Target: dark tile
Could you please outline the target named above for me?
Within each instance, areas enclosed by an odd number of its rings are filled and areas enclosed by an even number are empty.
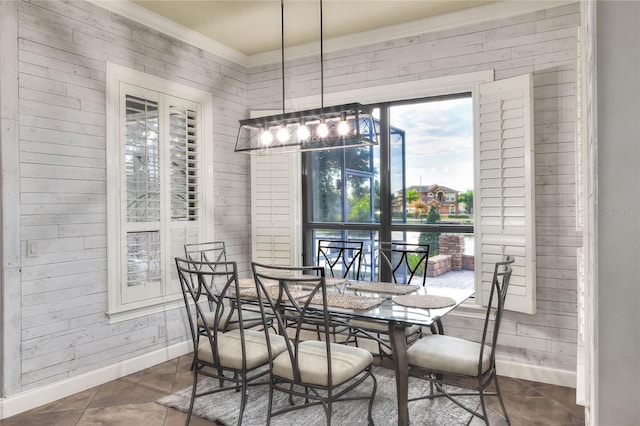
[[[576,393],[575,389],[566,387],[548,385],[537,388],[539,392],[547,397],[556,401],[573,411],[577,415],[584,419],[584,407],[576,404]]]
[[[142,404],[133,404],[87,409],[76,425],[79,426],[125,426],[134,425],[157,426],[164,426],[166,416],[167,408],[155,403],[151,402]]]
[[[502,413],[498,414],[494,411],[490,409],[488,409],[489,424],[493,426],[507,426],[507,422],[505,420],[502,416]],[[485,422],[477,417],[473,417],[468,426],[485,426]]]
[[[524,387],[519,391],[502,392],[503,398],[512,424],[541,425],[564,425],[578,423],[583,419],[575,414],[574,412],[556,401],[546,397],[537,391],[528,387]],[[487,405],[493,410],[500,413],[501,411],[497,398],[489,398]],[[544,416],[540,415],[544,412]]]
[[[171,392],[178,365],[178,359],[174,359],[157,365],[153,367],[143,370],[125,377],[122,379],[133,383],[142,383],[147,387],[152,388],[160,392]]]
[[[3,426],[67,426],[76,425],[78,421],[83,414],[83,410],[74,410],[70,411],[42,412],[35,413],[29,412],[25,413],[5,419],[0,420],[0,424]]]
[[[171,393],[171,385],[173,379],[165,386],[161,389],[149,385],[143,381],[135,381],[129,378],[124,378],[101,385],[95,396],[89,405],[89,408],[94,408],[132,404],[149,402],[153,402],[161,397]]]
[[[192,386],[193,382],[193,372],[191,369],[192,360],[192,356],[190,355],[188,356],[184,356],[179,358],[178,365],[174,380],[173,386],[171,392],[176,392],[185,388]]]
[[[96,408],[141,403],[153,402],[159,398],[171,393],[179,359],[174,359],[157,365],[100,386],[88,408]]]
[[[61,411],[84,411],[89,405],[99,388],[100,387],[95,387],[44,405],[30,411],[30,413],[51,413]]]

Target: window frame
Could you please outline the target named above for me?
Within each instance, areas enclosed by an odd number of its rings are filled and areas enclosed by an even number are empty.
[[[139,93],[156,93],[159,98],[184,101],[184,104],[196,105],[198,119],[197,128],[198,136],[199,168],[197,172],[197,178],[200,183],[198,198],[200,206],[200,214],[195,225],[198,240],[209,240],[213,234],[213,197],[201,182],[213,182],[212,161],[212,110],[213,102],[211,93],[111,63],[107,63],[106,88],[106,111],[107,121],[106,136],[107,233],[107,278],[108,300],[107,313],[110,323],[122,321],[164,311],[182,306],[182,296],[177,283],[170,260],[174,254],[171,248],[169,231],[176,227],[168,209],[161,213],[161,232],[166,232],[161,236],[162,242],[161,255],[165,265],[163,269],[162,291],[159,296],[131,302],[126,301],[125,293],[127,265],[125,260],[127,246],[126,237],[126,196],[123,192],[124,170],[126,166],[122,160],[124,146],[121,135],[123,98],[136,93],[120,89],[128,85],[132,91],[139,89]],[[168,194],[168,155],[160,178],[166,180],[162,190]],[[160,141],[165,146],[168,142]],[[169,216],[168,220],[162,216]]]
[[[465,234],[474,233],[474,226],[461,224],[411,224],[394,222],[392,217],[391,188],[390,127],[390,109],[397,105],[416,104],[449,99],[468,98],[472,100],[473,94],[470,90],[449,94],[373,104],[380,112],[380,133],[379,137],[380,165],[379,175],[380,179],[380,217],[387,220],[370,223],[356,223],[350,222],[344,216],[342,222],[321,222],[313,220],[313,193],[312,189],[313,175],[313,152],[302,152],[303,176],[303,184],[306,189],[302,201],[303,263],[307,265],[314,264],[314,230],[364,231],[378,233],[378,241],[392,241],[394,233],[427,233],[434,232],[438,233],[447,232]],[[446,200],[446,195],[441,189],[442,203]],[[346,201],[343,201],[343,214],[346,207]],[[347,169],[342,168],[343,176]],[[382,276],[382,280],[391,278]],[[475,151],[475,147],[470,148]]]

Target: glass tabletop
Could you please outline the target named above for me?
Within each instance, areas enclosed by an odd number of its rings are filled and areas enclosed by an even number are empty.
[[[327,301],[328,311],[334,315],[349,317],[389,321],[427,326],[431,326],[434,322],[458,306],[474,294],[474,290],[443,287],[429,287],[401,285],[390,283],[378,283],[367,281],[351,281],[345,286],[327,286]],[[292,291],[303,299],[311,293],[302,286],[289,286]],[[256,297],[255,288],[250,291],[241,291],[241,296],[249,303],[255,302]],[[277,284],[274,282],[272,297],[277,298]],[[317,294],[315,300],[321,300]]]
[[[419,325],[429,326],[465,301],[474,294],[473,290],[442,287],[417,287],[411,292],[393,292],[389,290],[379,291],[362,289],[359,284],[363,283],[372,284],[369,282],[351,281],[344,291],[344,295],[356,295],[364,297],[371,297],[383,299],[381,303],[371,308],[364,310],[339,308],[328,306],[329,311],[333,313],[344,314],[354,317],[401,322]],[[426,306],[440,306],[431,308],[415,307],[411,299],[415,297],[415,306],[424,306],[425,296],[434,296],[434,303]],[[396,303],[395,298],[403,298],[403,304]],[[391,283],[375,283],[391,286],[397,286]],[[450,297],[450,301],[443,300]]]

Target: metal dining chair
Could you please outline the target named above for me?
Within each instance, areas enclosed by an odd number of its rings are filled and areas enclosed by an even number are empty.
[[[325,276],[325,283],[333,285],[337,285],[349,279],[357,280],[360,275],[361,264],[363,251],[363,242],[359,241],[320,239],[317,243],[316,266],[323,269]],[[336,336],[342,334],[347,337],[350,337],[348,324],[342,321],[338,321],[330,325],[329,334],[334,342],[338,341]],[[317,322],[312,318],[307,318],[307,323],[303,324],[304,328],[309,331],[315,331],[319,341],[321,338],[323,324]],[[340,343],[349,343],[348,339]],[[297,324],[297,321],[293,321],[292,324]]]
[[[186,258],[191,260],[209,262],[227,262],[226,249],[224,241],[209,241],[207,242],[184,244],[184,249]]]
[[[378,273],[381,274],[383,268],[390,272],[393,283],[425,286],[426,282],[430,245],[421,243],[391,242],[378,242]]]
[[[235,262],[210,262],[176,258],[175,260],[193,342],[193,383],[188,412],[185,425],[189,425],[195,399],[210,394],[231,390],[240,392],[240,404],[237,424],[241,425],[244,411],[247,404],[247,390],[249,385],[266,384],[255,380],[266,375],[268,370],[261,368],[286,349],[284,337],[275,335],[265,338],[270,332],[245,329],[243,322],[243,309],[236,309],[237,327],[229,329],[228,312],[230,304],[224,303],[225,298],[232,298],[235,306],[241,306],[240,293],[238,285],[237,266]],[[219,387],[198,393],[198,378],[201,374],[219,380]],[[209,309],[213,305],[213,316]]]
[[[263,265],[253,262],[252,267],[260,307],[265,314],[275,313],[277,323],[280,330],[286,330],[285,324],[292,328],[291,338],[286,340],[286,350],[273,358],[270,364],[269,406],[267,416],[267,426],[273,417],[294,410],[320,405],[324,408],[327,424],[331,425],[332,409],[334,404],[345,401],[368,400],[367,424],[373,425],[372,410],[377,384],[372,368],[373,357],[369,351],[359,348],[331,342],[329,331],[332,323],[327,306],[327,289],[323,267],[291,267]],[[321,325],[322,339],[303,341],[304,325],[310,320]],[[355,394],[351,392],[369,378],[373,381],[371,395]],[[281,407],[274,407],[274,395],[277,391],[288,395],[289,404]],[[265,331],[267,343],[273,342],[273,336]],[[270,285],[274,279],[279,283],[277,289]]]
[[[430,244],[395,242],[378,242],[378,253],[375,264],[378,277],[390,277],[393,284],[407,284],[425,286],[426,282]],[[379,348],[376,356],[383,358],[392,358],[392,353],[388,335],[388,322],[362,319],[351,319],[350,324],[350,334],[346,341],[354,341],[358,346],[358,337],[374,340]],[[408,345],[422,337],[422,326],[412,325],[404,329]],[[432,326],[432,332],[436,332],[436,327]]]
[[[430,393],[409,399],[409,401],[446,397],[489,425],[485,396],[497,396],[507,424],[511,424],[500,392],[495,362],[495,354],[505,301],[515,259],[511,256],[506,256],[505,260],[495,263],[489,298],[482,333],[478,342],[455,337],[436,334],[425,336],[408,349],[409,375],[427,380],[432,384]],[[462,403],[457,396],[479,395],[481,412],[475,407],[470,407]],[[461,392],[446,390],[449,385],[465,389]],[[496,391],[486,391],[493,382]],[[436,392],[432,391],[435,385]]]
[[[325,271],[326,282],[331,282],[337,285],[339,281],[351,279],[358,280],[360,276],[363,251],[363,241],[342,240],[320,239],[317,243],[317,247],[316,266],[324,267]],[[335,342],[338,335],[345,334],[348,338],[341,343],[349,343],[349,327],[343,323],[331,324],[329,332]],[[316,324],[316,329],[319,340],[320,338],[320,325]]]
[[[227,255],[224,241],[209,241],[207,242],[185,244],[184,248],[186,259],[196,262],[197,266],[211,269],[214,272],[218,272],[217,268],[228,268],[232,264],[227,261]],[[238,328],[240,325],[238,314],[238,309],[233,300],[223,299],[223,303],[229,305],[225,311],[226,317],[217,324],[225,329],[231,329]],[[257,312],[248,310],[243,313],[242,327],[251,328],[262,324],[262,316]],[[206,322],[209,327],[213,327],[216,320],[215,315],[215,304],[210,301],[208,312],[204,312],[203,317],[198,319],[198,326],[201,333],[204,333],[203,323]],[[214,277],[217,281],[225,278],[224,273]],[[217,292],[215,286],[209,290],[213,293]],[[225,269],[225,273],[229,271]]]
[[[317,245],[316,265],[325,268],[326,277],[358,280],[360,276],[363,251],[363,241],[342,240],[318,239]]]

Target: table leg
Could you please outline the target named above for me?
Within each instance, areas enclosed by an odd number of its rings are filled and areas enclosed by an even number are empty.
[[[391,321],[389,323],[389,333],[393,356],[393,360],[395,372],[397,396],[398,426],[405,426],[409,424],[408,399],[408,366],[407,345],[405,333],[405,329],[408,324]]]

